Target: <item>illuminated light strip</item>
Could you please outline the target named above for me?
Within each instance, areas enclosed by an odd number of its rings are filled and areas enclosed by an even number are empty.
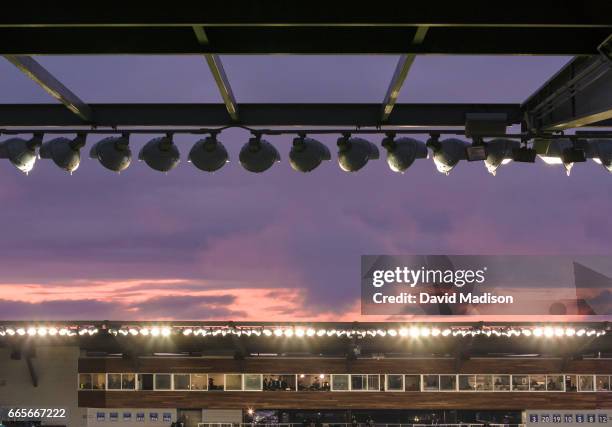
[[[174,335],[193,336],[247,336],[306,339],[316,337],[346,337],[350,338],[385,337],[400,339],[412,339],[446,337],[474,337],[478,336],[491,337],[528,337],[548,339],[555,339],[565,337],[599,337],[607,334],[605,329],[584,328],[571,325],[566,326],[556,325],[504,327],[488,326],[478,327],[458,326],[441,329],[437,327],[421,326],[416,326],[385,329],[330,329],[296,326],[278,326],[273,328],[253,326],[248,327],[210,326],[197,327],[160,325],[142,326],[123,326],[118,329],[107,329],[108,333],[114,336],[145,336],[153,338],[166,338]],[[50,337],[93,336],[99,334],[99,328],[94,326],[73,326],[34,325],[26,327],[8,326],[0,327],[0,337],[33,337],[41,338]]]

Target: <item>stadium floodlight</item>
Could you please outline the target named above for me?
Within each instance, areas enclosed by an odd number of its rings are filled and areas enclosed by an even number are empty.
[[[190,162],[200,170],[208,172],[214,172],[222,168],[229,160],[228,152],[221,142],[217,140],[216,135],[213,134],[196,142],[190,151],[188,161]]]
[[[589,142],[590,154],[593,159],[593,161],[601,165],[610,172],[612,172],[612,140],[600,139],[590,139]]]
[[[289,154],[290,164],[293,169],[300,172],[310,172],[319,166],[322,162],[331,160],[331,156],[329,148],[319,141],[312,138],[309,138],[304,135],[301,135],[293,139],[293,144]]]
[[[403,174],[413,163],[418,158],[428,158],[428,151],[425,143],[414,139],[405,137],[397,138],[393,135],[388,135],[382,140],[382,145],[387,151],[387,162],[391,170]]]
[[[575,162],[584,161],[586,160],[585,154],[583,150],[574,146],[573,142],[569,138],[555,139],[554,140],[550,139],[539,138],[534,140],[534,147],[538,155],[546,164],[553,165],[563,165],[566,171],[568,177]]]
[[[488,172],[494,176],[495,176],[498,168],[502,165],[506,165],[512,161],[514,151],[520,149],[520,141],[500,138],[486,142],[487,154],[484,162]]]
[[[94,144],[89,153],[90,158],[98,160],[102,166],[112,171],[120,173],[122,171],[128,168],[131,162],[132,154],[129,145],[129,134],[122,134],[124,135],[108,137],[101,140]]]
[[[82,133],[78,133],[74,139],[70,139],[63,137],[55,138],[43,143],[40,149],[40,157],[43,159],[52,159],[55,164],[60,168],[72,174],[79,167],[80,161],[80,150],[85,144],[86,134]]]
[[[341,169],[347,172],[355,172],[361,169],[367,164],[369,160],[374,160],[379,158],[379,151],[376,145],[362,138],[352,137],[348,134],[345,134],[337,140],[337,146],[339,147],[338,156],[338,162]]]
[[[280,155],[276,148],[272,144],[267,141],[262,139],[260,134],[255,134],[241,149],[239,156],[240,163],[248,172],[259,173],[266,171],[275,163],[280,161]]]
[[[433,160],[436,167],[439,172],[449,175],[452,169],[457,165],[460,160],[466,160],[466,150],[467,142],[456,138],[451,138],[444,140],[440,140],[438,135],[432,135],[427,142],[427,146],[433,150]]]
[[[144,161],[151,168],[157,171],[164,172],[168,172],[177,166],[180,160],[180,154],[178,149],[174,142],[171,134],[168,134],[162,137],[158,137],[151,140],[143,146],[139,153],[139,160]]]
[[[27,175],[33,169],[37,156],[36,149],[41,146],[43,135],[42,133],[35,133],[30,140],[14,137],[1,142],[0,143],[0,158],[8,159],[16,168]]]

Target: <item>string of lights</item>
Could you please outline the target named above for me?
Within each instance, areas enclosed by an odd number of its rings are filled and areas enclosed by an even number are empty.
[[[480,336],[487,337],[528,337],[541,338],[582,337],[599,337],[605,335],[607,327],[587,327],[579,325],[549,326],[485,326],[475,327],[453,326],[410,326],[384,329],[380,328],[335,329],[330,328],[291,326],[265,327],[209,327],[154,325],[148,326],[126,325],[118,328],[44,325],[22,326],[0,326],[0,337],[83,337],[87,337],[105,333],[115,336],[149,337],[153,338],[177,336],[194,337],[222,337],[226,336],[276,338],[309,338],[320,337],[355,338],[370,338],[379,337],[402,338],[472,337]]]
[[[94,143],[89,152],[89,157],[98,161],[105,168],[118,173],[128,168],[132,162],[132,151],[130,147],[130,134],[163,134],[148,141],[139,151],[137,158],[156,171],[169,172],[180,163],[180,151],[174,140],[174,134],[191,134],[199,137],[189,152],[187,160],[200,170],[207,172],[219,171],[229,160],[229,153],[218,136],[232,127],[249,131],[252,135],[240,150],[239,160],[243,168],[254,173],[264,173],[281,160],[279,150],[263,137],[278,135],[294,135],[289,157],[290,166],[298,172],[311,172],[323,162],[331,160],[331,153],[326,145],[307,135],[322,134],[339,134],[337,158],[340,168],[347,172],[358,172],[370,161],[380,158],[378,146],[357,135],[382,135],[381,146],[386,149],[388,165],[393,172],[403,173],[418,159],[431,157],[438,171],[447,175],[460,161],[483,162],[490,173],[495,175],[499,167],[512,161],[534,163],[538,155],[545,163],[563,165],[568,175],[573,165],[591,159],[612,173],[612,132],[583,132],[578,135],[521,133],[477,134],[471,142],[457,137],[466,135],[466,130],[450,129],[324,129],[256,129],[237,125],[207,129],[182,129],[178,128],[158,129],[0,129],[0,133],[10,137],[0,142],[0,158],[7,159],[24,174],[31,172],[38,158],[51,160],[60,168],[72,174],[80,166],[81,152],[89,135],[109,135]],[[61,136],[42,142],[45,135],[74,134],[72,139]],[[407,135],[429,134],[428,141],[421,141]],[[14,136],[31,133],[30,139]],[[452,137],[442,139],[442,134]]]

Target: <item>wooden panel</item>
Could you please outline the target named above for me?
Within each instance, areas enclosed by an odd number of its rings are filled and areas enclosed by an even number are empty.
[[[612,360],[599,359],[568,361],[564,367],[562,359],[531,358],[513,359],[502,359],[482,358],[463,361],[457,371],[454,359],[361,359],[354,361],[348,361],[344,358],[298,359],[270,358],[256,358],[243,360],[190,358],[141,358],[134,360],[127,360],[119,358],[81,358],[79,362],[79,372],[167,372],[174,373],[205,372],[230,373],[235,372],[264,373],[384,373],[493,373],[505,374],[566,373],[591,373],[612,374]]]
[[[550,393],[488,392],[477,393],[442,392],[436,393],[416,392],[395,393],[391,392],[248,392],[92,392],[80,391],[79,396],[79,407],[96,407],[131,408],[144,407],[176,408],[244,409],[250,407],[261,409],[497,409],[512,410],[535,409],[585,409],[612,408],[612,393]]]

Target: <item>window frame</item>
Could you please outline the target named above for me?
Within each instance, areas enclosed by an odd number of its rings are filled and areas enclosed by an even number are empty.
[[[191,374],[189,373],[173,373],[172,376],[172,390],[181,391],[181,392],[186,391],[191,391]],[[188,378],[188,388],[186,389],[177,389],[176,386],[175,376],[187,376]]]
[[[163,373],[159,372],[161,373],[156,373],[154,374],[153,383],[153,391],[172,391],[174,390],[173,383],[173,374],[171,373]],[[165,375],[169,376],[170,380],[170,383],[169,388],[158,388],[157,383],[157,379],[158,375]]]
[[[122,373],[114,372],[107,372],[106,375],[106,389],[104,390],[111,391],[122,391]],[[110,388],[109,386],[110,382],[109,381],[109,376],[111,375],[119,375],[119,388]]]
[[[404,374],[390,373],[392,374],[384,374],[385,376],[385,392],[403,392],[405,391],[404,380]],[[401,377],[401,389],[395,389],[391,390],[390,391],[388,383],[389,384],[388,378],[389,380],[389,376],[397,376]],[[421,381],[422,383],[422,379],[421,377]]]
[[[330,374],[331,378],[330,379],[330,391],[335,392],[347,392],[351,391],[352,386],[351,381],[351,374]],[[347,388],[345,389],[335,389],[334,385],[334,381],[336,377],[346,377],[347,379]]]
[[[251,373],[246,373],[242,374],[242,391],[250,392],[254,392],[263,391],[263,374]],[[246,379],[247,375],[257,375],[259,378],[259,388],[257,389],[247,389],[246,386]]]
[[[243,382],[243,376],[245,376],[241,373],[226,373],[222,375],[224,375],[224,379],[223,390],[221,391],[236,392],[244,391]],[[228,376],[240,376],[240,381],[239,381],[241,389],[228,389],[228,382],[227,380]]]
[[[190,373],[190,382],[189,387],[190,385],[190,390],[188,391],[197,392],[208,392],[209,390],[209,374],[207,373]],[[194,389],[193,386],[193,377],[196,375],[201,375],[205,376],[205,388],[203,389]]]

